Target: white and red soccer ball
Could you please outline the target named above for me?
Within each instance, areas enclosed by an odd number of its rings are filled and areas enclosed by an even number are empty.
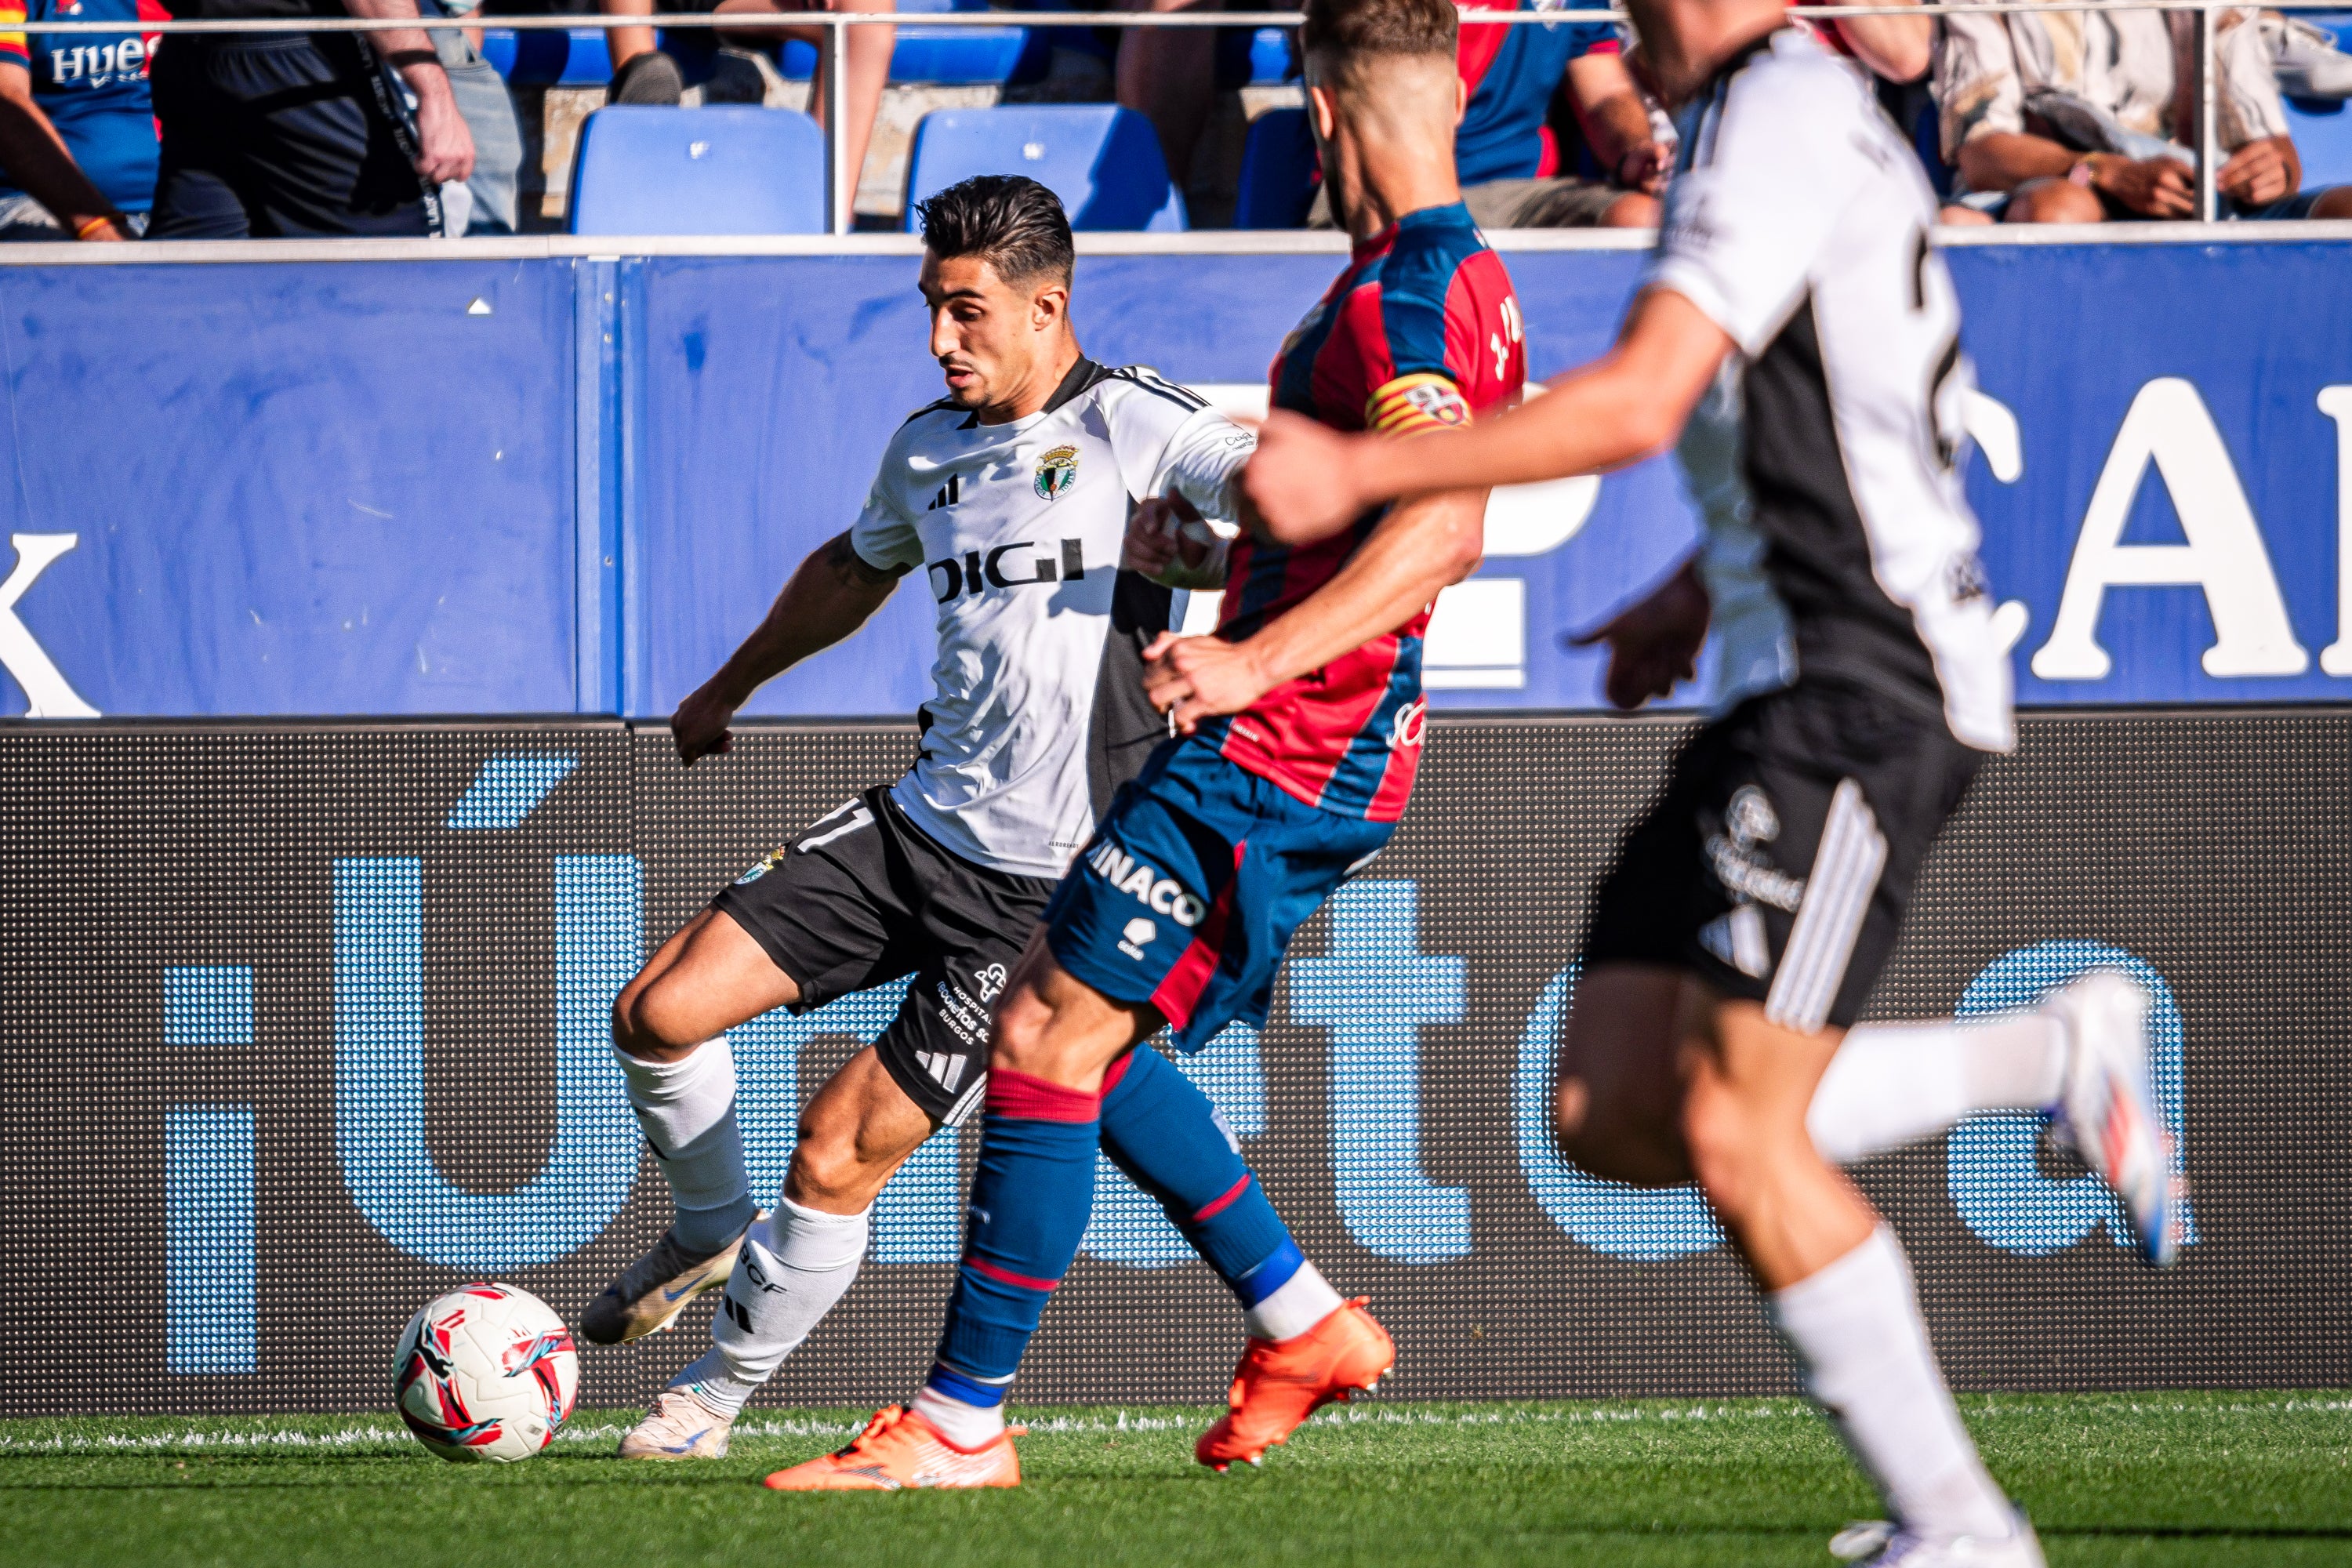
[[[528,1458],[550,1445],[574,1407],[579,1380],[578,1356],[571,1333],[560,1318],[536,1297],[511,1285],[472,1283],[426,1304],[411,1321],[400,1342],[394,1373],[395,1409],[422,1444],[444,1459],[511,1461]]]

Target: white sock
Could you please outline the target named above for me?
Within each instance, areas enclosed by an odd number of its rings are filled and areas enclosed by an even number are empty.
[[[1897,1524],[1935,1540],[1964,1535],[2004,1539],[2014,1527],[2011,1508],[1984,1468],[1942,1377],[1919,1313],[1911,1271],[1891,1229],[1882,1226],[1856,1248],[1805,1279],[1769,1296],[1769,1313],[1800,1361],[1809,1390],[1836,1424],[1849,1449],[1877,1486]]]
[[[871,1209],[845,1216],[814,1210],[781,1196],[773,1214],[749,1234],[712,1323],[713,1348],[674,1379],[673,1386],[692,1382],[706,1400],[731,1413],[740,1410],[751,1393],[770,1378],[847,1290],[859,1270],[868,1242]]]
[[[1807,1128],[1818,1151],[1832,1164],[1849,1164],[1945,1130],[1968,1115],[1986,1110],[2043,1108],[2055,1102],[2062,1092],[2067,1049],[2065,1030],[2059,1021],[2031,1011],[1979,1021],[1861,1026],[1850,1030],[1822,1080],[1808,1110]]]
[[[1311,1261],[1304,1261],[1292,1278],[1254,1306],[1244,1310],[1245,1331],[1253,1337],[1278,1342],[1292,1339],[1309,1331],[1345,1303]]]
[[[1003,1432],[1005,1426],[1003,1405],[983,1407],[972,1405],[927,1385],[911,1400],[911,1408],[931,1424],[952,1446],[971,1451],[989,1444]]]
[[[614,1053],[624,1075],[629,1102],[672,1189],[677,1213],[673,1230],[680,1246],[694,1253],[716,1252],[741,1233],[756,1210],[749,1195],[742,1145],[735,1116],[736,1072],[729,1042],[723,1036],[702,1044],[683,1058],[667,1063],[638,1059],[615,1047]]]

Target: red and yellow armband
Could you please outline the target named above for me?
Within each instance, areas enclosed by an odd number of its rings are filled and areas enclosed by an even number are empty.
[[[1393,379],[1377,389],[1367,401],[1365,412],[1366,427],[1380,434],[1394,436],[1416,435],[1434,430],[1465,426],[1471,422],[1472,411],[1453,379],[1435,373],[1416,373]]]

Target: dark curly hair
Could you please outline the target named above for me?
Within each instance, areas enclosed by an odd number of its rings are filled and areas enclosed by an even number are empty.
[[[1023,175],[985,174],[970,177],[918,204],[926,247],[942,259],[973,255],[988,262],[1006,282],[1018,284],[1046,276],[1067,283],[1073,275],[1075,250],[1070,225],[1059,198],[1043,184]]]

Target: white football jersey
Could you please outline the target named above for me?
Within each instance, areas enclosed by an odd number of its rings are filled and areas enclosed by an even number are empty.
[[[987,868],[1057,879],[1089,837],[1109,797],[1169,731],[1141,690],[1140,648],[1171,624],[1171,592],[1118,566],[1129,514],[1140,499],[1178,492],[1211,520],[1234,518],[1230,479],[1255,447],[1255,437],[1190,393],[1141,368],[1112,370],[1082,359],[1040,414],[995,426],[947,401],[914,414],[888,445],[851,543],[875,567],[908,569],[908,589],[927,589],[937,604],[936,694],[922,706],[919,757],[893,796],[916,826],[953,853]]]
[[[1912,149],[1881,110],[1863,76],[1798,29],[1784,28],[1742,53],[1685,111],[1680,157],[1645,285],[1681,293],[1738,345],[1687,426],[1677,454],[1708,531],[1701,559],[1721,637],[1723,704],[1791,683],[1801,671],[1859,682],[1942,717],[1955,738],[1983,750],[2006,751],[2013,742],[2011,667],[1992,626],[1992,606],[1958,470],[1969,369],[1959,350],[1958,300],[1947,268],[1928,240],[1937,205]]]

